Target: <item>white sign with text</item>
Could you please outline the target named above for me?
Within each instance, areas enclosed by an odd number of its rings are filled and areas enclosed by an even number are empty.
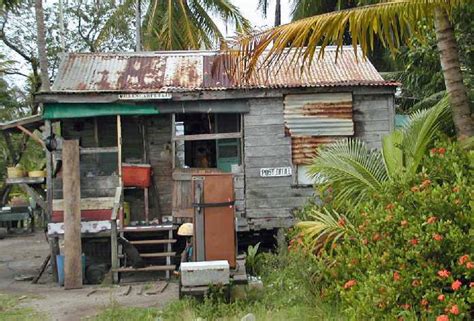
[[[263,177],[280,177],[291,176],[292,174],[292,168],[290,167],[277,167],[273,168],[261,168],[260,171],[260,176]]]

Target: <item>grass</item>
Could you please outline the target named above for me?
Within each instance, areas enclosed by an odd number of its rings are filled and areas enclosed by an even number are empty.
[[[31,299],[31,297],[13,295],[1,294],[0,292],[0,321],[22,321],[26,320],[31,321],[40,321],[47,320],[47,317],[43,314],[37,311],[32,308],[26,307],[21,306],[20,304],[25,301]]]
[[[126,308],[113,304],[96,317],[95,321],[118,321],[125,320],[129,321],[148,320],[172,321],[193,320],[221,320],[238,321],[250,312],[259,320],[290,320],[316,320],[331,321],[348,320],[342,313],[339,305],[320,302],[319,296],[314,293],[315,286],[311,280],[311,275],[314,271],[310,269],[311,265],[295,256],[291,256],[287,254],[266,254],[259,257],[255,263],[257,273],[261,275],[264,287],[233,286],[231,303],[224,302],[223,297],[218,291],[211,291],[210,295],[203,300],[187,299],[173,301],[161,310],[154,308],[145,309],[135,308]]]

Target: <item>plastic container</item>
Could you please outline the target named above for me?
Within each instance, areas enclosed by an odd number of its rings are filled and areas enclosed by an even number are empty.
[[[129,187],[141,187],[143,188],[151,186],[151,166],[148,164],[128,164],[122,163],[122,178],[124,186]]]
[[[64,286],[64,255],[57,255],[56,258],[58,274],[58,283],[60,286]],[[82,273],[83,279],[85,279],[86,263],[86,258],[84,254],[82,256]]]
[[[34,171],[29,171],[28,173],[28,177],[33,178],[37,178],[46,177],[46,172],[42,170],[36,170]]]
[[[130,203],[128,202],[123,202],[123,221],[125,226],[128,226],[130,223],[130,216],[131,212]]]
[[[23,169],[16,167],[8,167],[7,170],[7,174],[8,178],[18,178],[25,177],[25,173]]]

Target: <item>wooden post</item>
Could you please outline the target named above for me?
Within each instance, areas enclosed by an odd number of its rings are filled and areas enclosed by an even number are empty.
[[[193,255],[196,261],[205,261],[205,246],[204,223],[204,210],[205,209],[196,204],[201,204],[203,200],[204,182],[204,177],[193,177],[194,191],[194,204],[195,202],[194,211],[194,240],[195,244],[193,252]]]
[[[50,239],[49,237],[49,242],[51,255],[51,259],[52,275],[53,282],[58,282],[58,271],[56,258],[60,253],[59,243],[59,239],[56,237],[51,237]]]
[[[46,202],[47,204],[45,214],[45,218],[46,224],[51,222],[52,213],[53,193],[53,174],[52,153],[46,149],[46,169],[47,173],[46,178]],[[50,120],[45,120],[45,138],[51,136],[53,132],[52,129],[52,125]],[[52,261],[56,262],[56,258],[52,256]],[[57,270],[56,273],[57,275]]]
[[[64,264],[64,285],[65,289],[73,289],[82,288],[82,255],[81,236],[80,183],[80,160],[79,140],[64,140],[62,156],[63,164],[63,187],[64,209],[64,253],[65,257]]]

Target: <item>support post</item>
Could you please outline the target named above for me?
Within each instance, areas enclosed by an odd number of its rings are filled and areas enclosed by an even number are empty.
[[[48,224],[51,220],[52,215],[53,193],[53,174],[52,153],[46,149],[46,169],[47,173],[46,178],[46,204],[45,219],[45,223]],[[52,125],[50,120],[46,120],[45,123],[45,135],[44,133],[45,138],[52,135]],[[52,263],[56,259],[55,257],[52,257]],[[56,273],[57,275],[57,270]]]
[[[58,271],[56,258],[60,253],[59,243],[59,239],[56,237],[51,237],[50,239],[49,237],[49,241],[51,256],[52,277],[54,283],[58,282]]]
[[[63,186],[64,208],[64,250],[65,254],[64,269],[64,274],[65,280],[64,285],[65,289],[75,289],[82,288],[82,256],[81,233],[80,186],[80,153],[78,140],[64,140],[63,145],[62,159],[63,161]]]
[[[194,191],[194,204],[195,202],[194,211],[194,233],[195,251],[194,255],[196,261],[205,261],[205,246],[204,223],[204,209],[197,204],[201,204],[203,200],[204,182],[204,177],[193,177]]]

